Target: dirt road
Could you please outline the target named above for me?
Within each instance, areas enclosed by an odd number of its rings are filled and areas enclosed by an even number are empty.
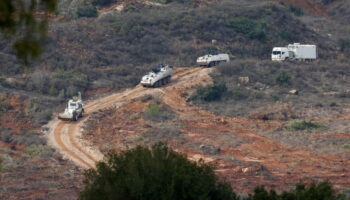
[[[163,131],[162,139],[176,151],[184,153],[191,160],[203,160],[214,167],[216,172],[230,182],[236,191],[250,192],[258,185],[262,185],[279,190],[285,190],[293,188],[300,181],[306,182],[328,180],[338,189],[350,187],[350,170],[346,167],[350,165],[350,160],[345,157],[334,155],[321,155],[311,150],[297,148],[277,140],[259,134],[259,130],[272,130],[282,127],[284,122],[276,120],[251,120],[243,118],[234,118],[212,113],[198,107],[187,101],[189,91],[197,85],[211,83],[212,79],[208,75],[209,69],[191,69],[191,71],[184,70],[182,76],[178,76],[173,83],[153,91],[153,95],[159,91],[157,99],[167,106],[180,117],[168,123],[180,125],[181,136],[169,137],[171,132]],[[84,132],[84,138],[95,143],[99,148],[105,152],[112,149],[119,151],[126,147],[138,145],[148,145],[156,141],[161,136],[151,137],[150,133],[159,134],[155,123],[145,120],[142,116],[150,102],[135,99],[126,103],[118,109],[106,114],[104,120],[99,120],[97,116],[104,112],[96,115],[90,126],[90,131]]]
[[[183,135],[180,141],[175,138],[166,142],[177,151],[185,153],[189,159],[195,160],[202,159],[215,167],[217,173],[231,183],[237,191],[248,192],[258,185],[262,185],[279,190],[289,189],[302,180],[311,181],[330,180],[336,188],[350,188],[350,170],[346,167],[350,165],[350,161],[344,157],[332,155],[319,155],[311,150],[299,149],[262,135],[258,134],[256,130],[266,130],[278,127],[282,124],[277,121],[270,121],[239,119],[215,114],[199,108],[187,101],[188,92],[196,86],[211,83],[212,81],[209,75],[211,68],[176,68],[172,83],[160,88],[145,88],[139,86],[87,103],[86,107],[87,115],[83,120],[74,123],[54,120],[50,123],[49,142],[68,158],[84,168],[93,168],[96,161],[103,159],[103,155],[97,150],[107,146],[117,149],[116,142],[124,143],[126,137],[138,136],[147,132],[147,127],[152,127],[144,120],[135,121],[135,118],[130,118],[130,111],[138,115],[143,112],[147,102],[142,102],[142,97],[149,95],[156,96],[173,111],[180,116],[179,121],[173,123],[181,123]],[[82,127],[87,120],[94,112],[103,113],[106,108],[115,108],[115,115],[101,119],[97,118],[92,121],[94,129],[91,134],[84,134],[85,141],[82,138]],[[213,154],[202,153],[202,145],[219,149]]]
[[[146,95],[154,95],[157,93],[161,94],[165,92],[162,88],[144,88],[139,85],[134,88],[123,91],[103,98],[88,102],[85,107],[85,112],[86,116],[82,119],[76,122],[72,122],[62,121],[55,119],[48,124],[49,129],[48,134],[48,138],[49,144],[55,148],[64,155],[64,157],[71,160],[83,168],[93,168],[96,162],[103,159],[103,155],[97,148],[93,147],[89,141],[85,141],[81,137],[83,127],[90,114],[99,110],[109,108],[111,107],[118,108],[124,104]],[[184,80],[188,80],[188,76],[193,77],[192,82],[197,80],[202,81],[199,79],[195,79],[193,75],[205,76],[209,79],[208,73],[212,70],[211,69],[197,68],[178,68],[174,74],[172,83],[169,84],[165,87],[169,90],[184,86]]]

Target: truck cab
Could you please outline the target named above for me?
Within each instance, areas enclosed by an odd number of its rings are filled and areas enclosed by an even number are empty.
[[[284,47],[276,47],[274,48],[273,48],[271,56],[273,62],[274,61],[283,61],[292,57],[294,56],[291,55],[292,53],[288,48]]]

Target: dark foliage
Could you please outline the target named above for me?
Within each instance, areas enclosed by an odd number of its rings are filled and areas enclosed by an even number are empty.
[[[291,75],[285,72],[281,72],[277,75],[276,79],[276,83],[282,86],[284,85],[288,85],[289,84],[291,79]]]
[[[284,192],[280,194],[278,194],[273,190],[268,191],[263,187],[258,187],[253,191],[255,192],[246,199],[249,200],[345,200],[345,196],[341,194],[337,194],[335,190],[333,189],[331,184],[328,182],[321,182],[323,183],[315,184],[315,183],[308,185],[302,184],[298,184],[295,189],[289,192]]]
[[[92,0],[92,4],[98,6],[107,6],[113,3],[117,3],[119,1],[117,0]]]
[[[150,200],[159,199],[169,200],[173,199],[192,200],[205,199],[237,199],[229,184],[220,182],[214,173],[212,168],[203,164],[199,165],[189,161],[182,155],[171,150],[163,144],[157,144],[149,148],[139,146],[120,154],[110,153],[105,162],[99,162],[96,166],[96,170],[90,169],[85,172],[85,188],[80,194],[80,199],[136,199]]]
[[[36,17],[36,12],[40,12],[53,13],[56,8],[56,0],[48,0],[30,1],[20,0],[16,1],[8,0],[0,0],[0,11],[1,15],[0,20],[0,29],[7,37],[11,37],[17,35],[18,37],[13,44],[13,48],[15,49],[18,59],[19,58],[27,65],[30,60],[39,56],[42,52],[41,44],[40,41],[44,38],[46,38],[47,32],[47,21],[46,17],[40,18]]]
[[[229,27],[233,28],[236,32],[244,34],[247,38],[251,39],[255,39],[260,40],[262,41],[266,39],[266,22],[265,22],[262,20],[256,20],[243,17],[239,17],[235,18],[229,19],[227,23]]]
[[[98,16],[98,12],[96,7],[91,4],[87,3],[86,3],[82,4],[82,5],[78,7],[77,12],[78,17],[96,17]]]
[[[293,12],[296,16],[300,16],[304,15],[304,13],[302,9],[297,7],[291,6],[290,4],[289,9],[292,13]]]
[[[214,83],[216,84],[200,87],[198,88],[196,93],[193,98],[205,101],[215,101],[220,100],[223,95],[227,92],[227,88],[225,83],[223,82],[219,82],[221,83]]]

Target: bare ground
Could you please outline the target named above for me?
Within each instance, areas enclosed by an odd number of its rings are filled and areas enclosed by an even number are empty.
[[[218,115],[199,108],[188,102],[187,98],[194,86],[211,83],[209,73],[212,69],[194,68],[178,68],[172,84],[155,89],[145,89],[140,86],[102,99],[98,102],[88,104],[90,116],[86,130],[83,134],[84,139],[91,142],[103,152],[110,150],[122,151],[139,144],[145,145],[160,141],[164,141],[177,151],[184,153],[192,160],[202,160],[214,166],[217,173],[232,184],[237,191],[250,192],[255,186],[263,184],[270,188],[281,190],[292,188],[299,181],[313,181],[330,180],[337,189],[350,188],[350,171],[347,167],[350,163],[349,158],[338,155],[321,155],[315,151],[294,147],[272,138],[260,134],[256,131],[271,131],[276,130],[284,126],[283,122],[276,120],[269,121],[234,118]],[[176,119],[161,123],[155,123],[143,118],[139,113],[144,113],[148,105],[155,100],[171,108],[177,115]],[[165,131],[161,136],[152,134],[164,129],[167,125],[178,130],[168,132],[174,136],[170,137]],[[151,102],[143,97],[148,95],[153,95]]]

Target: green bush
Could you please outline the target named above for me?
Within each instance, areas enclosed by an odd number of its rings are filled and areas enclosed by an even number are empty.
[[[173,119],[176,116],[174,112],[170,109],[163,105],[155,104],[150,104],[144,114],[145,119],[152,120],[150,121],[155,121],[159,122]]]
[[[304,14],[303,10],[301,8],[295,7],[291,5],[289,6],[289,10],[297,16],[303,16]]]
[[[235,30],[236,32],[241,33],[247,37],[247,38],[261,40],[265,40],[266,38],[266,24],[264,20],[256,20],[248,18],[242,17],[235,17],[237,18],[232,18],[227,21],[227,25]]]
[[[305,121],[295,121],[290,124],[289,125],[289,129],[294,131],[305,130],[318,129],[324,127],[321,125],[316,123]]]
[[[322,0],[322,4],[325,5],[331,4],[332,3],[336,1],[339,1],[337,0]]]
[[[86,3],[85,3],[81,5],[80,5],[77,10],[77,13],[78,17],[96,17],[98,16],[98,12],[96,7],[94,5]]]
[[[117,0],[92,0],[92,4],[96,6],[107,6],[113,3],[115,3],[119,1]]]
[[[119,154],[112,152],[107,155],[105,161],[101,161],[96,164],[96,169],[90,169],[85,171],[84,188],[80,195],[80,199],[84,200],[101,199],[118,199],[153,200],[157,199],[172,200],[182,199],[193,200],[201,199],[214,200],[220,199],[231,200],[238,199],[229,184],[219,181],[212,168],[208,165],[195,163],[188,160],[181,154],[173,151],[163,144],[156,144],[149,148],[138,146],[135,148]]]
[[[340,39],[338,42],[338,43],[340,47],[340,49],[342,52],[346,52],[350,51],[350,40],[344,39]]]
[[[298,184],[294,190],[287,192],[282,192],[281,194],[277,194],[274,190],[267,191],[263,186],[257,187],[254,191],[254,193],[250,195],[246,200],[346,200],[345,195],[341,194],[337,194],[337,192],[333,189],[331,184],[328,182],[322,182],[318,184],[314,183],[308,185],[302,184]]]
[[[291,75],[285,72],[282,72],[278,74],[276,78],[276,83],[281,86],[285,85],[289,85],[290,84],[291,76]]]
[[[344,147],[342,148],[349,149],[350,149],[350,141],[348,142],[342,146]]]
[[[160,106],[157,104],[150,104],[147,110],[147,114],[148,113],[152,116],[159,116],[160,112]]]
[[[52,156],[53,152],[53,150],[47,146],[45,145],[30,145],[32,146],[27,146],[24,148],[24,152],[31,158],[41,157],[42,158],[48,158]]]
[[[223,95],[227,92],[227,88],[225,83],[221,82],[223,83],[217,83],[210,85],[198,88],[194,97],[195,99],[199,99],[205,101],[216,101],[221,99]]]

